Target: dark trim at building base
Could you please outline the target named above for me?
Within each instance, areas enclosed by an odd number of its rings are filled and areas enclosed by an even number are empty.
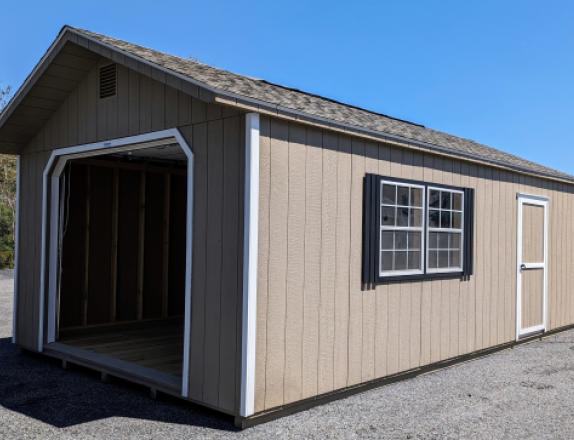
[[[574,323],[541,333],[529,335],[517,341],[512,341],[438,362],[353,386],[337,390],[255,414],[247,418],[238,416],[234,416],[234,423],[237,428],[244,429],[283,417],[356,394],[420,375],[453,365],[476,359],[505,349],[512,348],[517,345],[542,339],[564,331],[574,329]],[[59,359],[67,363],[80,365],[107,375],[121,378],[130,382],[150,386],[150,384],[139,381],[130,373],[120,374],[116,371],[111,371],[91,363],[69,357],[55,350],[47,349],[39,353],[18,347],[22,350],[34,356],[41,357],[45,356]],[[157,387],[157,383],[150,387],[160,392],[161,391],[183,402],[187,402],[212,411],[222,417],[229,417],[231,414],[198,401],[183,398],[179,394]]]
[[[98,362],[93,362],[81,356],[71,356],[59,350],[55,350],[51,347],[54,343],[45,345],[43,352],[36,352],[22,347],[18,347],[30,355],[42,358],[48,357],[62,361],[62,367],[67,368],[68,365],[76,365],[99,373],[107,378],[118,378],[127,382],[149,388],[153,392],[160,392],[177,400],[184,403],[188,403],[216,413],[221,417],[235,417],[231,411],[228,412],[222,409],[191,398],[186,398],[181,395],[179,387],[175,388],[167,386],[162,386],[162,384],[152,380],[146,380],[134,372],[130,369],[126,369],[122,371],[115,368],[110,367]]]
[[[550,330],[543,333],[529,335],[517,341],[512,341],[438,362],[402,372],[349,387],[337,390],[278,407],[246,417],[236,416],[234,420],[237,428],[243,429],[267,422],[337,400],[389,384],[411,378],[456,364],[475,359],[521,344],[533,341],[537,339],[541,340],[554,334],[574,328],[574,324]]]

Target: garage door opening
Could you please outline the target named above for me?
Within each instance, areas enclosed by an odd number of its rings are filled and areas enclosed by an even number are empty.
[[[168,140],[113,150],[109,153],[67,158],[52,181],[50,229],[57,232],[50,235],[50,277],[47,344],[45,351],[76,363],[98,368],[105,373],[129,379],[172,394],[185,395],[185,354],[189,352],[185,329],[188,324],[188,245],[188,157],[177,142]]]

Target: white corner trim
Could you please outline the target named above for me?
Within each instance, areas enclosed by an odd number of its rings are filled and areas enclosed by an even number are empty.
[[[46,339],[47,343],[55,341],[56,329],[56,306],[58,282],[58,242],[57,237],[59,233],[58,221],[59,213],[59,178],[65,167],[66,162],[74,158],[89,157],[107,154],[114,152],[147,148],[164,143],[168,140],[177,142],[187,157],[188,163],[187,190],[186,257],[185,308],[184,345],[181,393],[183,397],[189,397],[189,363],[191,338],[192,270],[193,195],[193,184],[194,156],[191,147],[182,135],[179,130],[174,128],[140,135],[69,147],[53,150],[43,172],[42,212],[41,267],[39,301],[39,322],[37,348],[39,352],[43,351],[44,345],[44,325],[46,294],[46,275],[49,279],[48,298],[48,322]],[[50,242],[49,257],[47,254],[48,223],[50,227]],[[50,212],[48,212],[48,202],[50,202]],[[49,272],[47,268],[47,258],[49,262]]]
[[[257,303],[258,237],[259,191],[259,159],[260,155],[259,142],[259,129],[260,119],[258,113],[247,113],[246,118],[245,186],[244,191],[244,239],[243,262],[243,292],[242,325],[241,393],[240,414],[243,418],[254,414],[255,390],[256,335]]]
[[[17,338],[16,332],[17,330],[17,318],[18,296],[19,286],[18,277],[19,267],[18,269],[19,242],[20,220],[20,187],[21,183],[20,174],[20,156],[16,156],[16,183],[15,206],[15,218],[14,223],[15,227],[14,236],[14,278],[13,287],[14,291],[13,296],[13,305],[12,328],[12,343],[17,343]]]

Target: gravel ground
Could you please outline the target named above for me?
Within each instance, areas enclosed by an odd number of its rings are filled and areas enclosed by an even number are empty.
[[[12,308],[13,304],[12,300],[13,290],[13,270],[0,270],[0,338],[11,336],[12,332]]]
[[[126,383],[102,384],[95,373],[77,368],[67,371],[61,369],[58,362],[38,356],[22,353],[10,343],[12,302],[12,273],[0,271],[0,439],[54,438],[61,439],[124,439],[255,438],[259,439],[280,438],[377,438],[409,439],[466,438],[495,439],[506,438],[574,438],[574,331],[565,332],[492,355],[377,389],[240,432],[235,430],[231,420],[220,415],[173,399],[165,398],[154,401],[148,398],[146,390]]]

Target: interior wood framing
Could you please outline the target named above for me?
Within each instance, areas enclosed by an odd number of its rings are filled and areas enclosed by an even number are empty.
[[[171,195],[171,180],[185,181],[186,177],[179,166],[149,166],[145,163],[130,163],[128,168],[121,161],[107,160],[90,159],[71,161],[64,177],[71,180],[64,187],[69,189],[66,200],[64,226],[59,329],[82,327],[125,321],[164,318],[183,315],[182,300],[174,296],[184,296],[184,289],[168,291],[170,277],[182,277],[184,260],[170,258],[169,245],[172,240],[178,248],[185,244],[184,220],[170,229],[171,209],[179,209],[177,215],[182,216],[181,204],[185,205],[185,192]],[[81,310],[76,309],[76,278],[81,279]],[[78,235],[84,239],[80,246],[75,239]],[[173,285],[182,285],[181,281],[174,280]],[[79,311],[81,319],[73,317]],[[77,177],[83,179],[78,187]],[[170,303],[179,305],[170,309]]]

